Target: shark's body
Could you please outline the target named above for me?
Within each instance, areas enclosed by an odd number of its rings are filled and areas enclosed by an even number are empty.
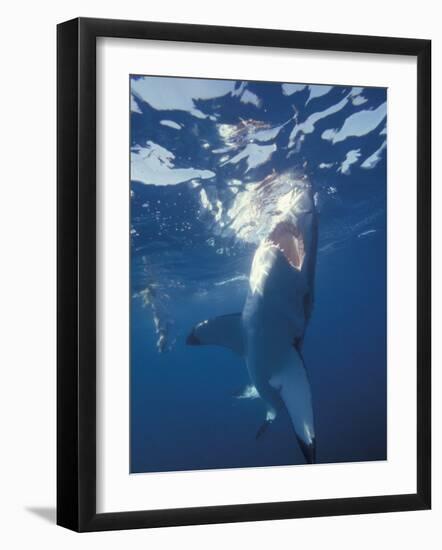
[[[315,433],[310,385],[301,352],[306,327],[312,311],[317,244],[317,216],[310,186],[292,191],[290,207],[277,221],[267,238],[263,240],[255,253],[250,274],[248,296],[242,313],[222,316],[200,323],[194,327],[187,340],[189,345],[221,345],[233,350],[244,358],[251,380],[267,409],[266,419],[258,434],[259,436],[284,407],[289,414],[294,431],[307,462],[315,463]]]

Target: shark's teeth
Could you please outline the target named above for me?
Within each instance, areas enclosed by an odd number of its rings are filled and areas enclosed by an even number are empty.
[[[289,255],[283,247],[278,243],[271,240],[266,240],[263,244],[265,248],[275,248],[282,253],[287,261],[290,265],[292,267],[298,271],[301,271],[303,263],[304,255],[302,256],[301,260],[300,265],[297,265],[291,260]]]

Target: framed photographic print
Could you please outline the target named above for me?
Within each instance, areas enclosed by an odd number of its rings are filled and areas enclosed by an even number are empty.
[[[58,26],[58,524],[77,531],[90,531],[427,509],[431,506],[430,389],[430,42],[425,40],[77,18]]]

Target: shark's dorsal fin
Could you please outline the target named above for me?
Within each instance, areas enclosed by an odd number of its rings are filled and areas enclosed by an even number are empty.
[[[215,345],[229,348],[242,356],[244,353],[243,332],[240,312],[235,314],[225,315],[204,321],[198,324],[193,328],[186,341],[187,345]]]
[[[314,463],[316,459],[315,454],[315,433],[310,383],[308,379],[306,370],[301,355],[295,348],[291,348],[288,359],[282,369],[272,376],[270,380],[271,386],[278,390],[289,415],[299,444],[306,460],[309,463]]]

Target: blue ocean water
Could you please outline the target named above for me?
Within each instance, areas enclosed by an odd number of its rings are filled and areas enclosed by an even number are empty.
[[[306,334],[303,353],[312,388],[316,430],[317,463],[386,460],[386,190],[386,89],[376,88],[131,76],[131,326],[130,465],[131,473],[283,465],[305,463],[287,416],[279,416],[258,440],[255,436],[265,418],[265,406],[260,399],[244,398],[243,389],[251,383],[243,360],[224,347],[188,347],[184,341],[194,325],[205,319],[242,310],[248,287],[248,275],[255,250],[268,231],[292,185],[305,180],[313,185],[319,218],[319,239],[313,312]]]

